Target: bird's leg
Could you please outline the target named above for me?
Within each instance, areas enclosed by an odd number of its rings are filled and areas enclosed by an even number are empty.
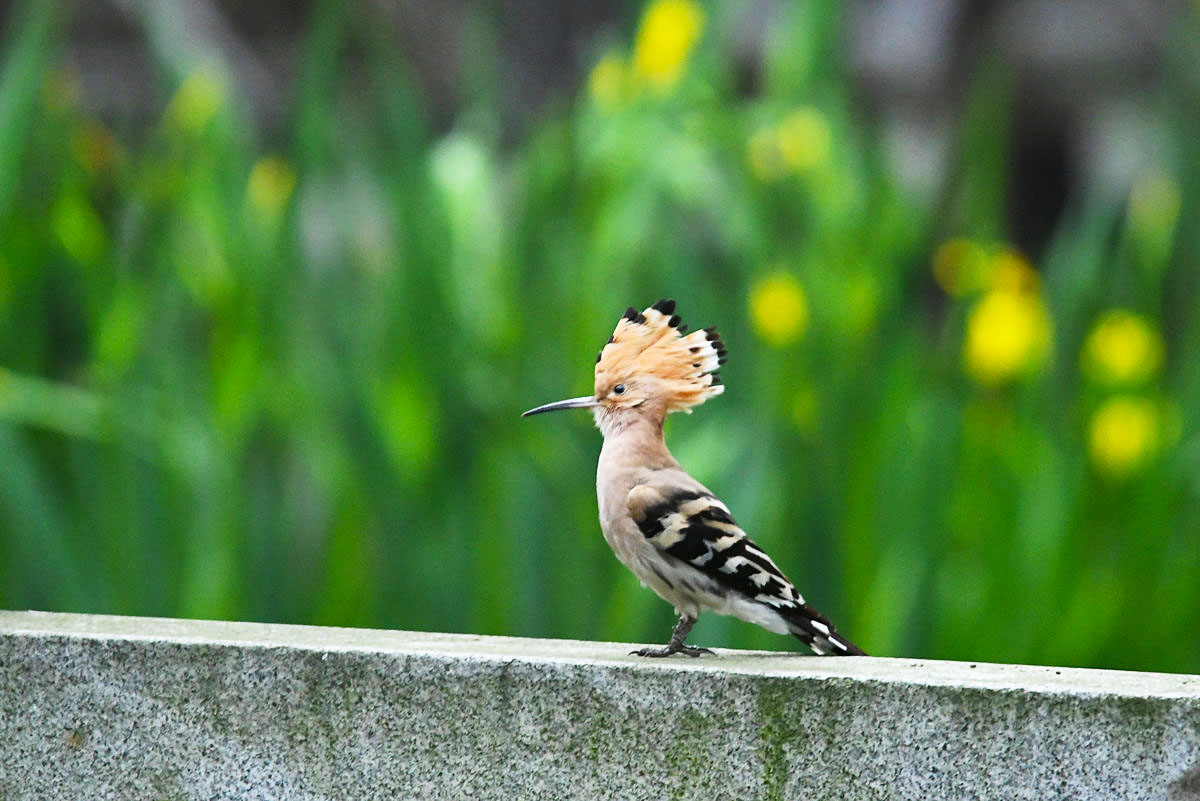
[[[646,657],[665,657],[679,652],[692,657],[697,657],[703,654],[715,655],[711,649],[686,645],[684,641],[698,618],[682,615],[674,628],[669,642],[665,647],[657,648],[648,647],[633,651],[630,654]]]

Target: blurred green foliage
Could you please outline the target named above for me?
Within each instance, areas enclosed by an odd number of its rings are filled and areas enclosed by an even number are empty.
[[[978,79],[958,145],[963,166],[940,199],[907,198],[890,177],[874,131],[853,110],[840,63],[836,1],[789,4],[768,40],[760,93],[744,98],[714,36],[736,8],[660,0],[629,27],[629,49],[602,53],[581,93],[510,148],[497,141],[496,75],[473,69],[460,124],[433,135],[399,53],[370,18],[321,2],[310,19],[289,125],[266,142],[220,62],[190,63],[167,43],[151,43],[163,66],[162,112],[151,128],[120,136],[80,111],[54,3],[27,3],[13,12],[0,81],[0,606],[76,611],[204,617],[661,642],[674,614],[616,563],[599,534],[591,474],[601,440],[585,414],[521,421],[522,409],[591,390],[592,359],[625,307],[673,296],[690,326],[718,325],[731,352],[724,396],[668,423],[668,441],[682,464],[715,490],[814,603],[871,653],[1200,672],[1200,271],[1200,140],[1194,47],[1176,47],[1157,103],[1168,153],[1125,198],[1078,197],[1035,270],[1004,242],[1005,82],[993,75]],[[693,638],[710,646],[800,647],[744,623],[706,616]]]

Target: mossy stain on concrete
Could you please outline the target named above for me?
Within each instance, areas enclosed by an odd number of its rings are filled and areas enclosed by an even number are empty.
[[[706,790],[710,790],[707,779],[710,772],[707,762],[709,758],[704,746],[712,735],[713,722],[695,708],[685,708],[682,713],[674,717],[672,725],[674,730],[665,750],[665,763],[662,767],[665,782],[670,778],[680,783],[672,788],[671,798],[681,801],[707,796]]]
[[[759,754],[762,766],[762,801],[784,801],[789,771],[786,746],[788,742],[804,735],[793,709],[795,682],[765,679],[759,685],[757,701],[757,713],[759,724]]]

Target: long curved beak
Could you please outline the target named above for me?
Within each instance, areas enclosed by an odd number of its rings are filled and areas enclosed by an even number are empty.
[[[584,396],[575,398],[553,402],[531,409],[523,413],[521,417],[527,417],[541,413],[565,409],[592,408],[599,405],[594,396]]]

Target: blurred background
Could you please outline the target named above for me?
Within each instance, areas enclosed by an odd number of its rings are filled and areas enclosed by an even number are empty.
[[[1200,3],[1036,0],[576,0],[231,2],[210,0],[0,3],[0,607],[654,642],[665,642],[675,615],[616,562],[599,534],[593,480],[600,439],[586,413],[520,420],[534,404],[590,392],[593,360],[624,309],[672,296],[690,327],[718,326],[730,351],[724,396],[668,422],[668,443],[683,465],[713,489],[813,602],[871,654],[1200,672]],[[709,646],[803,648],[737,620],[704,616],[693,640]]]

